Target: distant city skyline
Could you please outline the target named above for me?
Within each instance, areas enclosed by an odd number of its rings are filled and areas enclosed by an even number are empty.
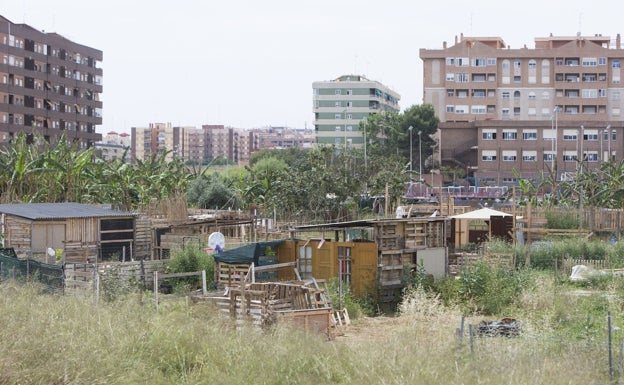
[[[426,4],[396,0],[381,2],[346,0],[337,2],[326,0],[291,2],[286,0],[210,2],[192,0],[124,2],[117,0],[103,2],[68,0],[24,0],[3,3],[0,14],[15,23],[25,23],[37,29],[58,33],[75,42],[101,50],[104,54],[103,122],[97,132],[129,132],[131,126],[144,126],[154,122],[171,123],[177,126],[200,126],[204,124],[220,124],[245,129],[268,126],[312,127],[314,118],[312,107],[312,85],[314,81],[331,80],[346,74],[357,74],[384,83],[401,95],[401,110],[422,102],[422,63],[417,55],[420,48],[439,49],[445,40],[451,46],[455,36],[500,36],[511,48],[533,47],[534,38],[552,35],[600,34],[614,38],[617,34],[624,5],[612,1],[598,0],[591,3],[577,0],[563,3],[528,0],[517,7],[491,0],[467,3],[457,0]]]

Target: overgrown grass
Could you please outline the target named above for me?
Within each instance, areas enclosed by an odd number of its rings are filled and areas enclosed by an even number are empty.
[[[501,384],[602,384],[608,382],[606,331],[606,311],[614,313],[614,325],[622,327],[622,294],[618,290],[586,297],[572,295],[555,285],[551,275],[537,273],[535,286],[523,292],[513,308],[508,308],[523,324],[523,333],[517,338],[474,338],[471,345],[467,325],[478,325],[483,316],[468,315],[466,319],[466,336],[460,341],[456,334],[462,314],[458,306],[446,306],[437,295],[417,290],[406,295],[398,317],[359,320],[333,341],[280,326],[264,332],[251,328],[233,329],[229,319],[218,318],[215,311],[204,305],[187,306],[183,301],[163,303],[157,314],[147,299],[141,305],[134,293],[113,303],[101,301],[96,305],[91,297],[78,297],[41,295],[37,287],[3,282],[0,287],[0,384],[293,384]]]

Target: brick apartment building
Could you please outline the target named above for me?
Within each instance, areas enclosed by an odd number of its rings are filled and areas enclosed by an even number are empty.
[[[604,161],[623,159],[624,86],[622,82],[621,66],[624,56],[619,33],[615,39],[601,35],[583,36],[579,35],[570,37],[551,36],[535,39],[535,48],[509,48],[500,37],[456,37],[454,45],[448,47],[445,41],[442,49],[420,49],[420,55],[424,65],[424,102],[432,104],[440,120],[440,151],[438,155],[440,163],[462,167],[484,184],[496,185],[517,184],[514,169],[524,178],[538,178],[542,172],[549,173],[555,169],[558,179],[574,176],[582,158],[585,169],[597,168]]]
[[[56,33],[47,33],[25,24],[15,24],[0,15],[0,55],[3,59],[0,63],[0,143],[9,141],[16,133],[23,132],[30,134],[36,133],[51,141],[63,134],[82,148],[90,147],[102,139],[101,134],[96,133],[96,127],[102,123],[102,103],[99,98],[102,91],[102,51],[73,42]]]

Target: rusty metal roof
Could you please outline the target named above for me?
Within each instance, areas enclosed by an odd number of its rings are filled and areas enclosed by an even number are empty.
[[[97,206],[75,203],[24,203],[22,204],[0,204],[0,214],[7,214],[21,217],[33,220],[48,220],[57,219],[80,218],[111,217],[126,217],[135,216],[135,214],[126,212],[117,211]]]

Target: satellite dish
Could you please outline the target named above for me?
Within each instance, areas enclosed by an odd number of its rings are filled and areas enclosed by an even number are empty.
[[[53,248],[49,247],[47,249],[47,253],[50,257],[54,257],[56,256],[56,252]]]
[[[223,234],[219,232],[214,232],[209,235],[208,240],[208,247],[211,249],[221,251],[224,249],[225,243],[225,238]]]

